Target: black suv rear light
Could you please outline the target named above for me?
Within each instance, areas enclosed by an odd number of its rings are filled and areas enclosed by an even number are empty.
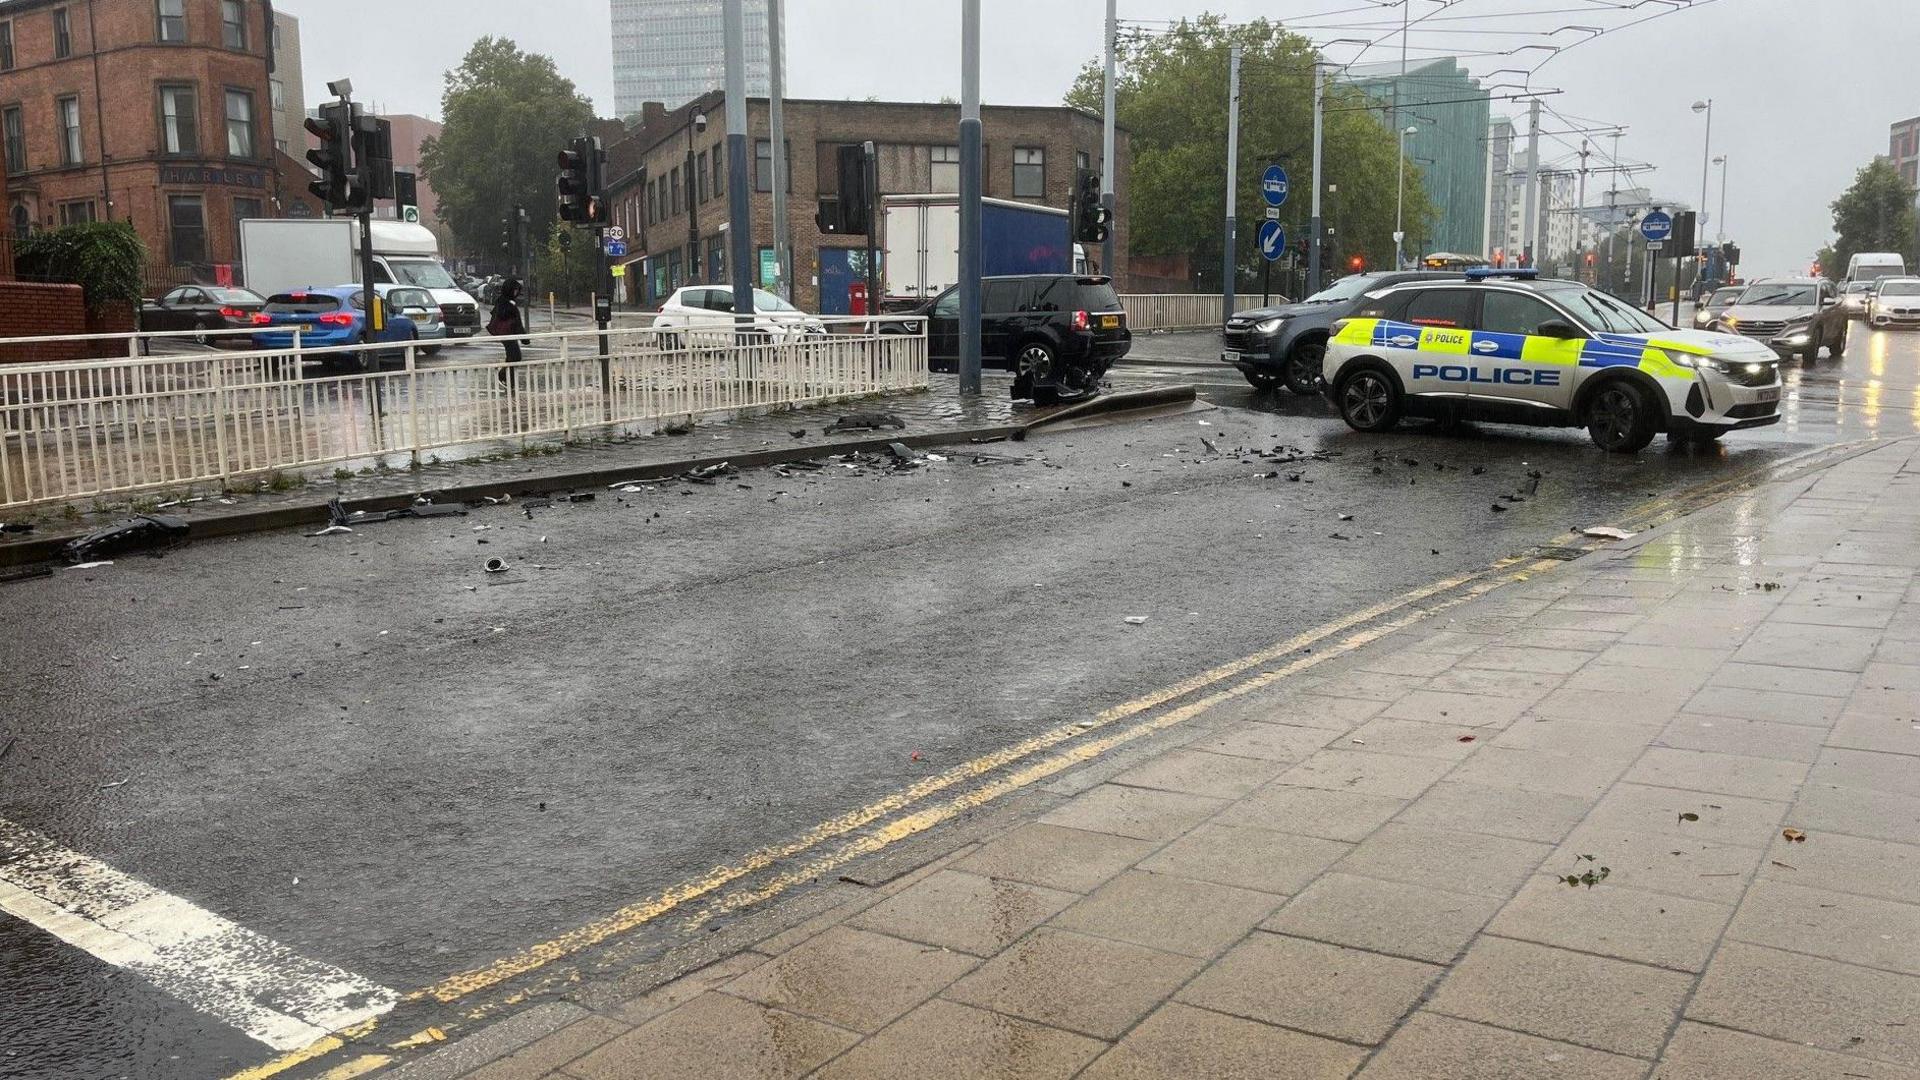
[[[1090,319],[1089,312],[1085,310],[1077,310],[1073,312],[1072,326],[1075,331],[1084,331],[1090,328]]]

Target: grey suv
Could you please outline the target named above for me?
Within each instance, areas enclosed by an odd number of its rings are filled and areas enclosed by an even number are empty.
[[[1314,394],[1320,390],[1322,362],[1333,323],[1350,314],[1364,293],[1407,282],[1429,280],[1461,280],[1463,274],[1443,272],[1389,272],[1349,275],[1301,302],[1235,312],[1224,326],[1222,360],[1236,367],[1255,389],[1268,390],[1283,385],[1296,394]]]

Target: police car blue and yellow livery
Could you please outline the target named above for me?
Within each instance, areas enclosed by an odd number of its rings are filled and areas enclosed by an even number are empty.
[[[1742,337],[1669,327],[1615,297],[1569,281],[1485,278],[1472,281],[1419,282],[1371,293],[1352,317],[1335,326],[1323,366],[1326,391],[1351,427],[1383,431],[1403,415],[1489,420],[1555,426],[1585,426],[1603,450],[1637,452],[1660,430],[1676,438],[1714,439],[1728,431],[1777,422],[1780,387],[1777,356],[1765,345]]]

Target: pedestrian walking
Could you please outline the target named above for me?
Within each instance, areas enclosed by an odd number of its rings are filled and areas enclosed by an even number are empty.
[[[519,300],[522,285],[516,278],[508,277],[500,289],[487,328],[491,335],[502,338],[508,365],[517,364],[522,360],[522,337],[527,331]],[[504,368],[498,373],[501,383],[508,381],[508,370]]]

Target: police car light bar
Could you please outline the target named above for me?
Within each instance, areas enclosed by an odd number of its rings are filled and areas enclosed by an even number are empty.
[[[1538,268],[1472,267],[1464,271],[1465,277],[1470,280],[1482,280],[1490,278],[1507,278],[1529,280],[1537,278],[1539,274]]]

